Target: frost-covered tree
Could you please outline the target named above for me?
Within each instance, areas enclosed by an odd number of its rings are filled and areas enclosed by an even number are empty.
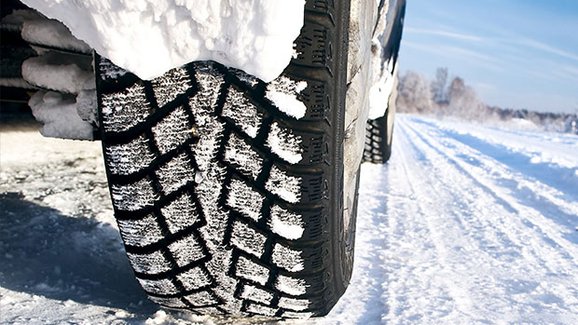
[[[448,103],[448,95],[446,90],[448,77],[448,69],[439,67],[436,72],[435,79],[430,85],[434,103],[441,105]]]
[[[451,115],[465,117],[463,118],[478,120],[485,120],[490,114],[489,109],[481,102],[473,88],[466,85],[463,79],[459,77],[455,77],[450,84],[447,94],[448,106],[447,113]]]
[[[430,113],[433,107],[432,98],[428,80],[419,74],[409,70],[405,75],[399,77],[397,107],[398,111],[409,113]]]
[[[397,110],[402,113],[411,113],[424,114],[441,118],[448,116],[458,117],[470,121],[477,121],[487,123],[508,123],[515,119],[523,119],[548,131],[578,134],[578,106],[575,114],[545,113],[529,111],[525,109],[518,109],[491,107],[482,102],[473,88],[467,85],[462,77],[454,77],[448,85],[448,68],[437,68],[435,80],[431,81],[416,72],[410,71],[398,76],[398,89]]]

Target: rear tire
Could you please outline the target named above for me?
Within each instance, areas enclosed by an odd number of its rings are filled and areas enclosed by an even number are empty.
[[[395,111],[396,90],[394,89],[389,101],[388,107],[385,116],[372,120],[367,120],[366,133],[366,140],[363,161],[378,164],[383,164],[390,160],[392,152]]]
[[[351,220],[357,211],[344,210],[343,152],[349,1],[316,1],[307,1],[304,27],[296,43],[298,56],[278,79],[267,84],[242,72],[211,62],[197,62],[175,69],[152,81],[144,81],[97,56],[96,61],[97,84],[101,134],[108,180],[116,216],[128,256],[139,282],[153,301],[170,308],[187,309],[202,314],[264,315],[269,317],[302,318],[326,315],[343,293],[350,279],[352,267],[352,227],[344,225],[344,217]],[[278,100],[279,95],[294,101],[289,108]]]
[[[386,103],[384,103],[387,107],[383,116],[373,119],[367,120],[365,149],[363,156],[363,162],[367,162],[379,164],[383,164],[390,160],[392,152],[394,122],[396,109],[397,93],[397,62],[402,36],[406,5],[405,0],[396,3],[395,10],[393,16],[393,22],[390,33],[385,36],[386,42],[382,51],[383,55],[382,69],[383,73],[390,73],[387,78],[393,78],[393,85],[392,90]],[[391,71],[388,70],[387,66],[391,66]]]

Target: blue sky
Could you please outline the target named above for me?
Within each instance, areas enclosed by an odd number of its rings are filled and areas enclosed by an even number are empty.
[[[578,113],[578,0],[408,0],[404,32],[400,57],[400,71],[414,70],[432,79],[438,67],[448,67],[450,76],[461,76],[487,104],[519,109],[524,108],[536,111],[544,111]]]

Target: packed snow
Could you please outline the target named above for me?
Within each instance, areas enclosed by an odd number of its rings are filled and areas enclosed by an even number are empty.
[[[40,131],[44,136],[62,138],[89,139],[93,139],[93,126],[80,118],[77,112],[77,103],[75,99],[71,98],[66,98],[60,93],[56,92],[39,90],[32,96],[28,103],[36,120],[44,124]]]
[[[377,119],[385,115],[388,107],[388,105],[384,105],[384,103],[389,103],[390,97],[393,93],[394,88],[396,85],[395,68],[395,64],[391,58],[389,61],[385,63],[385,68],[380,78],[370,87],[369,104],[369,108],[368,119]]]
[[[106,1],[102,0],[70,1],[52,0],[21,0],[26,4],[47,16],[61,21],[71,30],[73,35],[87,43],[99,53],[121,67],[147,80],[160,76],[171,69],[195,60],[213,60],[228,66],[243,70],[268,82],[280,75],[294,55],[293,43],[301,31],[304,17],[304,0],[240,0],[236,1],[222,0],[171,0],[167,1],[137,0]]]
[[[354,272],[349,289],[329,315],[321,319],[279,322],[283,324],[496,324],[578,324],[578,135],[507,129],[454,121],[439,121],[399,113],[396,122],[393,155],[388,165],[362,165]],[[124,254],[110,203],[99,144],[42,138],[33,131],[4,131],[0,132],[0,323],[75,323],[216,324],[240,322],[236,319],[201,317],[161,310],[147,300],[134,277]],[[288,238],[299,238],[303,230],[298,217],[285,215],[281,209],[273,223],[276,232]],[[248,262],[246,268],[238,271],[261,282],[263,271]],[[295,291],[295,279],[287,278],[275,284],[281,289],[288,287]],[[266,293],[246,287],[241,294],[266,297]],[[306,305],[306,301],[279,301],[285,304]]]

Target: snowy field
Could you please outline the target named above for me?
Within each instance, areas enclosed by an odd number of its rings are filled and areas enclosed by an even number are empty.
[[[362,170],[355,269],[350,289],[327,318],[286,324],[516,324],[578,324],[578,137],[570,135],[506,130],[456,122],[442,122],[406,115],[398,115],[392,161],[386,166],[364,165]],[[139,287],[125,258],[113,217],[98,143],[43,139],[31,130],[2,130],[0,137],[0,324],[104,324],[243,323],[237,319],[210,319],[163,312],[148,301]]]

